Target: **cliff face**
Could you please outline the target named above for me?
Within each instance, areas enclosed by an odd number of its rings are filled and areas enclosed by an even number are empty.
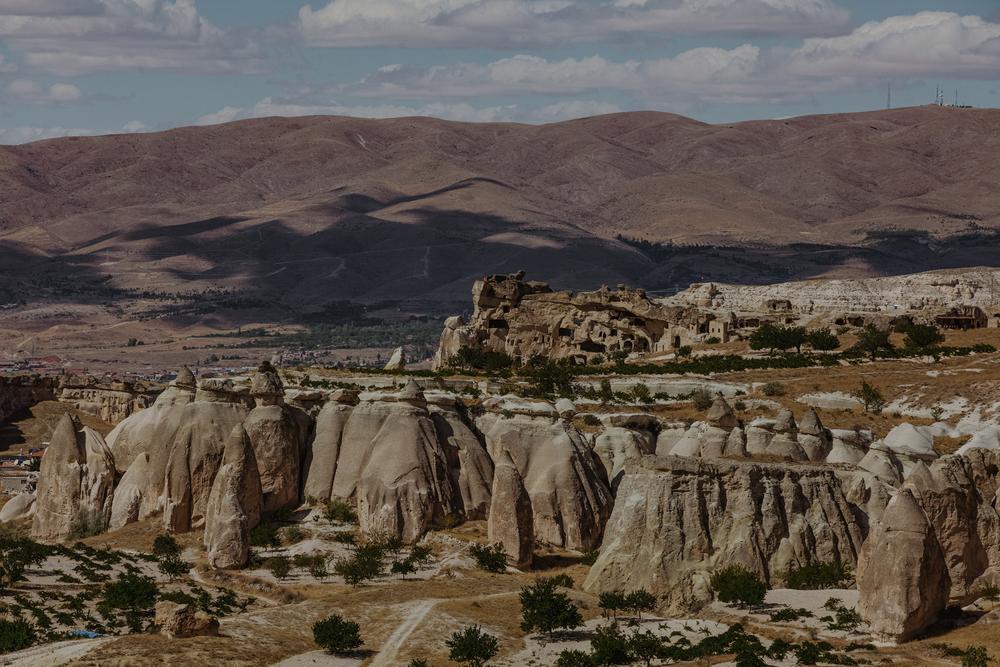
[[[709,318],[684,308],[662,306],[649,299],[644,290],[619,286],[615,291],[604,287],[597,291],[576,293],[553,291],[546,283],[523,281],[523,273],[489,276],[476,282],[473,288],[473,314],[470,322],[465,323],[459,318],[450,318],[446,323],[435,359],[435,368],[447,366],[449,358],[464,347],[506,353],[516,360],[525,361],[537,354],[552,359],[571,359],[582,362],[619,353],[640,353],[671,349],[689,341],[692,336],[709,332]]]
[[[857,508],[847,501],[835,470],[812,465],[786,465],[724,460],[705,461],[686,457],[648,457],[628,465],[618,491],[599,557],[588,576],[584,587],[595,592],[644,588],[664,597],[668,606],[678,609],[703,604],[710,599],[708,580],[711,569],[739,563],[755,571],[773,585],[781,581],[790,568],[816,561],[836,561],[855,565],[866,532],[856,517]]]
[[[56,382],[54,378],[50,378],[30,375],[21,375],[17,376],[0,376],[0,422],[4,422],[17,412],[44,400],[53,400],[56,389]]]

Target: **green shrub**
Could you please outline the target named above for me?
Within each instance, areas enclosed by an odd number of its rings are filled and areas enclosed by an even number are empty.
[[[585,565],[590,566],[594,565],[600,554],[599,549],[593,549],[584,553],[581,559],[581,563]]]
[[[822,351],[829,351],[837,349],[840,344],[839,338],[833,333],[827,329],[818,329],[809,332],[806,337],[806,341],[813,350]]]
[[[707,389],[699,388],[692,392],[691,397],[694,407],[698,410],[703,411],[709,409],[713,402],[713,397]]]
[[[590,654],[579,650],[562,650],[559,655],[556,663],[556,667],[597,667],[597,663],[593,659]]]
[[[985,647],[981,646],[971,646],[962,654],[962,667],[987,667],[990,661],[990,657]]]
[[[128,572],[120,575],[115,582],[104,585],[101,598],[98,604],[98,609],[105,617],[117,610],[123,612],[131,632],[141,632],[143,619],[151,616],[159,591],[153,579],[140,574]]]
[[[287,545],[294,544],[300,542],[306,538],[305,532],[298,526],[292,525],[282,529],[281,534],[282,542]]]
[[[182,548],[171,534],[164,533],[157,536],[153,541],[152,550],[153,555],[158,557],[173,556],[179,556],[182,552]]]
[[[850,566],[839,562],[815,562],[789,571],[786,580],[786,584],[788,588],[800,590],[815,590],[847,587],[852,579],[852,572]]]
[[[855,390],[850,394],[860,402],[861,402],[866,413],[870,412],[876,414],[881,413],[887,402],[880,390],[865,380],[864,379],[858,389]]]
[[[689,345],[684,345],[677,348],[676,352],[676,356],[685,358],[690,357],[693,351],[692,347]]]
[[[762,393],[766,396],[773,397],[785,395],[785,388],[780,382],[767,382],[762,387]]]
[[[360,635],[360,629],[357,623],[346,620],[339,615],[335,614],[325,619],[317,622],[313,626],[313,635],[315,643],[328,652],[334,654],[345,653],[363,645],[363,641]]]
[[[271,548],[280,546],[280,542],[277,530],[275,526],[268,522],[262,522],[252,529],[250,535],[250,544],[255,547],[266,548]]]
[[[770,620],[777,622],[787,622],[796,621],[805,618],[809,618],[813,617],[812,612],[801,608],[796,609],[790,608],[783,608],[769,614]]]
[[[163,574],[172,582],[178,578],[187,574],[191,568],[191,564],[182,560],[177,554],[162,556],[158,562],[158,569]]]
[[[505,572],[508,564],[508,555],[500,543],[490,546],[486,546],[478,544],[474,544],[469,547],[469,552],[475,560],[479,568],[487,571],[496,573]]]
[[[0,654],[4,654],[25,649],[33,645],[37,641],[37,637],[34,627],[26,621],[19,619],[0,619]]]
[[[290,575],[292,568],[291,562],[287,556],[281,555],[268,558],[267,563],[268,569],[274,577],[280,580],[284,580]]]
[[[598,627],[594,632],[591,638],[591,652],[595,663],[599,665],[625,665],[631,663],[633,657],[628,640],[622,632],[617,624],[613,623],[605,626]]]
[[[484,632],[477,626],[470,626],[456,632],[445,642],[449,650],[449,660],[470,667],[482,667],[499,652],[499,642],[496,637]]]
[[[763,602],[767,589],[766,585],[756,573],[742,566],[732,565],[714,573],[710,579],[710,584],[720,601],[727,603],[733,603],[742,608],[758,605]]]
[[[346,501],[338,499],[334,499],[326,503],[324,510],[324,515],[327,520],[333,523],[357,523],[357,514],[351,505]]]
[[[945,337],[936,326],[929,324],[910,324],[905,330],[904,345],[908,348],[920,350],[925,350],[944,342]]]
[[[708,345],[715,345],[721,343],[721,339],[716,336],[710,336],[704,341]]]

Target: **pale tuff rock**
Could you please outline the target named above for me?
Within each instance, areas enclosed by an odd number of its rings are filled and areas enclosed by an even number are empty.
[[[57,539],[68,535],[76,521],[86,521],[102,528],[106,527],[110,518],[115,472],[113,456],[99,433],[82,425],[68,414],[62,417],[55,429],[41,464],[36,499],[37,506],[32,525],[32,536],[43,539]]]
[[[710,425],[728,431],[738,426],[738,420],[732,409],[724,397],[720,394],[715,397],[711,406],[706,414],[705,419]]]
[[[826,461],[832,450],[832,437],[830,431],[823,426],[818,414],[815,409],[810,407],[803,416],[799,424],[798,441],[809,461]]]
[[[863,547],[858,565],[859,612],[866,621],[873,635],[884,642],[901,642],[912,638],[930,625],[946,607],[951,584],[943,553],[927,518],[909,489],[902,489],[891,501]]]
[[[153,468],[163,472],[169,445],[180,426],[184,406],[190,403],[194,400],[196,390],[194,377],[190,370],[184,367],[175,380],[158,396],[150,407],[136,412],[117,425],[107,436],[106,441],[114,456],[118,472],[124,474],[137,455],[144,452],[149,454]]]
[[[260,476],[249,436],[241,425],[236,425],[226,440],[221,467],[214,479],[206,506],[204,542],[210,564],[217,569],[228,569],[244,567],[249,559],[250,531],[260,522],[263,494]]]
[[[36,506],[36,497],[34,493],[19,493],[8,500],[0,511],[0,523],[12,522],[31,517],[34,515]]]
[[[872,435],[870,431],[860,431],[844,429],[834,429],[830,431],[831,437],[831,449],[826,458],[827,462],[833,464],[847,464],[856,465],[863,459],[872,440]]]
[[[763,418],[757,418],[750,423],[746,428],[746,451],[749,456],[760,456],[766,454],[769,443],[774,436],[773,426],[775,421]]]
[[[576,405],[570,400],[566,398],[559,398],[556,402],[554,406],[560,417],[566,419],[570,419],[576,414],[577,410]]]
[[[479,418],[476,423],[485,436],[487,450],[495,461],[502,450],[508,451],[522,478],[531,500],[536,541],[566,548],[584,551],[594,548],[599,542],[613,501],[603,467],[580,433],[571,425],[555,416],[533,416],[524,413],[508,415],[492,413]]]
[[[268,513],[297,506],[299,499],[300,462],[306,434],[303,431],[303,422],[296,418],[296,409],[283,405],[284,391],[282,381],[271,365],[265,362],[252,379],[250,394],[258,404],[249,414],[243,424],[253,446],[263,492],[263,512]]]
[[[786,409],[779,412],[772,427],[774,435],[770,439],[765,450],[765,455],[792,461],[806,461],[808,457],[798,441],[798,429],[792,412]]]
[[[345,426],[352,413],[357,400],[357,392],[348,393],[340,391],[325,405],[316,417],[315,435],[308,447],[303,467],[305,472],[303,492],[306,498],[324,502],[330,500],[334,477],[337,469]]]
[[[429,411],[439,443],[447,459],[452,488],[458,492],[453,494],[453,501],[456,505],[455,511],[459,512],[467,519],[485,519],[489,513],[491,502],[491,489],[493,482],[494,464],[480,438],[457,409],[455,395],[442,393],[427,393]]]
[[[159,629],[160,633],[171,639],[201,636],[218,636],[219,624],[218,620],[199,610],[192,604],[181,604],[165,600],[156,603],[154,623]]]
[[[407,361],[403,347],[397,347],[393,352],[385,366],[384,369],[390,371],[396,371],[405,369]]]
[[[142,452],[135,457],[125,474],[119,482],[114,492],[109,529],[116,530],[139,520],[143,496],[149,486],[150,462],[149,454]]]
[[[638,431],[620,427],[608,427],[595,438],[594,445],[594,451],[604,466],[612,487],[616,488],[619,477],[623,474],[626,463],[655,452],[655,444],[648,435]]]
[[[864,458],[857,464],[859,468],[869,472],[883,481],[894,486],[902,482],[902,467],[892,452],[887,449],[882,441],[878,441],[872,444]]]
[[[939,458],[929,465],[919,462],[914,465],[903,487],[911,490],[924,512],[943,551],[951,582],[950,603],[961,605],[969,603],[977,596],[973,594],[978,578],[996,569],[1000,562],[1000,518],[995,507],[997,480],[994,472],[1000,459],[993,453],[981,451],[967,456],[950,455]]]
[[[746,458],[748,455],[746,447],[746,437],[743,430],[737,428],[730,431],[726,441],[723,456],[730,458]]]
[[[681,440],[688,429],[687,425],[681,422],[662,424],[656,440],[655,452],[657,456],[665,456],[671,454],[674,447]]]
[[[934,438],[930,428],[914,426],[908,423],[903,423],[893,428],[883,439],[883,445],[892,455],[900,467],[904,478],[908,473],[915,462],[932,463],[938,456],[933,448]]]
[[[532,504],[522,478],[508,452],[504,450],[499,455],[493,478],[492,501],[488,521],[488,538],[491,544],[501,544],[515,567],[526,567],[532,563],[534,541]]]
[[[178,532],[185,532],[203,525],[205,509],[211,486],[222,460],[224,443],[234,427],[243,423],[248,414],[245,398],[235,390],[231,382],[212,379],[200,381],[195,402],[185,405],[181,417],[181,425],[170,445],[162,485],[156,482],[158,472],[151,455],[150,477],[152,485],[162,488],[163,498],[158,503],[147,496],[143,500],[144,510],[147,505],[162,506],[165,529]]]
[[[597,562],[591,569],[584,587],[591,592],[646,589],[658,595],[665,595],[669,607],[708,602],[707,573],[715,568],[738,563],[757,572],[774,585],[793,567],[816,561],[855,563],[864,535],[833,471],[813,466],[794,466],[722,460],[708,461],[676,457],[657,457],[630,464],[620,485]]]
[[[453,502],[447,458],[440,444],[420,389],[412,382],[398,395],[396,404],[389,403],[380,428],[370,441],[365,462],[357,481],[357,503],[360,529],[367,534],[381,533],[398,536],[406,543],[416,543],[434,522],[450,512]]]

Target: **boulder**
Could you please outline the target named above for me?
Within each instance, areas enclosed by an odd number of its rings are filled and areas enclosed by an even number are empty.
[[[34,493],[18,493],[7,501],[0,510],[0,523],[13,522],[33,516],[35,509],[35,502],[36,498]]]
[[[103,438],[97,431],[83,426],[72,416],[65,414],[54,429],[49,445],[42,459],[36,495],[36,508],[32,525],[32,536],[39,539],[59,539],[68,535],[77,524],[86,523],[88,530],[106,529],[110,518],[115,475],[114,459]]]
[[[491,544],[501,544],[515,567],[530,567],[533,555],[534,540],[532,507],[530,498],[522,478],[508,452],[504,450],[500,454],[494,473],[492,492],[492,501],[488,521],[488,539]]]
[[[259,523],[262,509],[263,493],[253,446],[247,433],[241,425],[236,425],[226,440],[221,466],[213,482],[206,507],[204,541],[210,565],[218,569],[231,569],[244,567],[249,559],[250,531]]]
[[[941,547],[927,518],[910,490],[904,488],[893,497],[880,520],[863,546],[858,565],[859,612],[868,624],[871,634],[882,642],[895,643],[909,640],[931,625],[947,605],[951,583]]]
[[[384,367],[385,370],[390,371],[397,371],[405,369],[407,361],[403,347],[397,347],[390,356],[390,358]]]
[[[149,453],[141,452],[134,459],[115,489],[113,498],[109,528],[116,530],[139,520],[143,496],[149,485]]]
[[[219,631],[219,623],[217,619],[197,609],[195,604],[181,604],[165,600],[156,603],[154,624],[159,628],[160,633],[171,639],[201,636],[217,636]]]
[[[810,461],[817,462],[825,461],[830,453],[832,446],[832,440],[830,432],[823,426],[818,414],[814,408],[808,408],[799,424],[797,441]]]
[[[734,429],[738,424],[738,419],[728,403],[723,396],[720,394],[715,397],[711,406],[706,414],[705,420],[712,426],[727,430]]]

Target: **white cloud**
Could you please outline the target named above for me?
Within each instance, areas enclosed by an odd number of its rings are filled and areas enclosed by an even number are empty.
[[[485,64],[464,63],[420,69],[396,65],[380,68],[355,84],[341,88],[339,92],[364,97],[391,97],[409,99],[525,94],[570,95],[599,91],[623,91],[640,94],[654,93],[679,86],[686,86],[687,92],[715,90],[720,96],[727,88],[758,77],[762,66],[760,49],[752,45],[744,45],[730,50],[706,47],[690,50],[671,58],[642,61],[612,62],[600,56],[552,61],[535,56],[519,55]]]
[[[99,134],[98,131],[83,128],[18,126],[7,128],[0,127],[0,145],[20,144],[52,138],[70,136],[81,136]]]
[[[251,107],[240,107],[228,106],[216,112],[201,116],[196,123],[200,125],[210,125],[245,119],[275,116],[284,116],[289,117],[319,115],[332,115],[373,118],[382,118],[426,116],[470,122],[493,122],[509,118],[513,107],[500,107],[478,108],[466,103],[433,103],[420,106],[411,106],[390,104],[374,105],[360,105],[340,104],[332,101],[328,103],[300,103],[296,101],[283,101],[270,98],[264,98]]]
[[[64,83],[56,83],[46,88],[34,81],[23,79],[15,79],[7,84],[3,101],[33,104],[62,104],[80,101],[83,97],[81,90],[75,85]]]
[[[978,16],[963,16],[948,12],[923,12],[915,15],[891,17],[881,21],[867,23],[840,37],[806,39],[802,46],[790,54],[786,66],[790,73],[812,77],[841,76],[855,78],[896,76],[915,77],[940,74],[956,78],[962,77],[995,79],[1000,71],[1000,23],[992,23]]]
[[[263,59],[258,47],[247,35],[218,28],[200,15],[193,0],[81,0],[71,1],[41,0],[0,0],[0,36],[12,50],[22,52],[25,65],[67,76],[105,70],[158,69],[209,72],[256,71],[262,69]]]
[[[836,34],[848,24],[850,14],[830,0],[598,0],[394,0],[333,0],[315,10],[309,4],[299,11],[299,28],[309,44],[336,47],[369,46],[515,46],[612,40],[642,35],[720,34],[817,35]]]

